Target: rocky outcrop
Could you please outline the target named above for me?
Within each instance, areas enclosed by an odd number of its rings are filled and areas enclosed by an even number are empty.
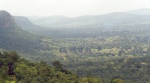
[[[14,26],[15,25],[15,21],[13,17],[14,16],[9,15],[11,14],[3,10],[1,11],[0,12],[0,28],[10,28]]]

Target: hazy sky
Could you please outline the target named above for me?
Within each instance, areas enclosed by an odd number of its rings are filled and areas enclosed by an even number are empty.
[[[58,15],[62,15],[72,17],[80,16],[85,15],[97,15],[104,14],[112,12],[118,12],[130,10],[142,8],[150,8],[150,0],[0,0],[0,10],[5,10],[9,12],[13,15],[26,16],[30,16],[34,15],[39,16],[45,16]]]

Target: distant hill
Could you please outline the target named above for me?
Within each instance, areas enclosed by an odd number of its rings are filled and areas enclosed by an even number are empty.
[[[39,31],[43,29],[43,27],[33,24],[27,17],[21,16],[14,16],[16,24],[20,26],[23,30],[34,33],[38,33]]]
[[[73,18],[69,18],[64,16],[57,16],[39,17],[34,16],[30,17],[21,17],[15,16],[16,23],[20,26],[21,26],[23,30],[25,30],[29,32],[35,33],[46,36],[53,37],[68,37],[73,36],[71,37],[79,36],[87,34],[90,34],[87,32],[90,32],[95,33],[95,32],[99,33],[100,31],[115,30],[133,30],[134,27],[134,30],[148,29],[148,28],[150,24],[150,15],[145,15],[131,14],[127,13],[132,11],[127,11],[129,12],[116,12],[103,15],[94,15],[82,16]],[[142,11],[148,11],[148,9],[140,9],[138,10],[134,10],[131,12],[136,11],[141,11],[142,14]]]
[[[23,16],[14,16],[16,22],[20,27],[20,25],[23,26],[28,26],[26,27],[30,26],[34,26],[34,25],[31,21],[27,20],[29,19]]]
[[[32,21],[34,24],[46,27],[49,27],[49,25],[54,26],[52,25],[56,25],[56,23],[61,23],[61,22],[66,20],[66,21],[70,19],[70,18],[63,16],[47,16],[45,17],[29,17],[30,21]]]
[[[126,24],[137,23],[150,22],[150,16],[145,15],[141,16],[137,15],[129,14],[121,12],[116,12],[114,13],[107,14],[103,15],[91,16],[83,16],[74,18],[58,17],[50,17],[44,18],[46,17],[42,18],[42,17],[37,20],[33,20],[30,18],[31,21],[36,24],[41,26],[48,27],[61,27],[70,28],[75,27],[86,26],[93,25],[91,26],[100,25],[111,26],[119,24]]]
[[[150,9],[146,8],[141,8],[143,9],[131,10],[125,12],[129,14],[144,15],[150,15]]]
[[[149,29],[146,27],[149,27],[150,23],[150,15],[144,15],[130,14],[126,12],[116,12],[112,13],[103,15],[96,15],[82,16],[73,18],[69,18],[62,16],[58,16],[44,17],[35,17],[33,18],[29,17],[30,21],[31,21],[35,24],[40,26],[47,27],[39,30],[38,33],[42,34],[46,36],[53,37],[66,37],[70,36],[72,37],[84,35],[86,34],[87,36],[88,34],[91,35],[87,32],[90,32],[95,33],[95,32],[99,33],[100,31],[117,30],[133,30],[134,27],[134,31],[135,30],[141,30],[141,28],[144,29]],[[132,27],[130,26],[134,26]]]

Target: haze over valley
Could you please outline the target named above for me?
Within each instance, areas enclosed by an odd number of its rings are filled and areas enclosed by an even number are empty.
[[[142,0],[133,1],[129,0],[125,1],[121,0],[81,0],[54,0],[28,0],[24,1],[14,0],[10,1],[6,0],[4,1],[0,1],[0,83],[150,83],[150,16],[150,10],[149,1],[145,0],[141,1]]]

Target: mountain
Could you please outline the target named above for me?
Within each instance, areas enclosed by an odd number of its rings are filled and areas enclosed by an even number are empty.
[[[14,16],[15,21],[17,25],[18,25],[24,30],[29,32],[36,33],[41,32],[39,31],[45,28],[40,26],[39,26],[32,23],[27,17],[21,16]]]
[[[114,13],[107,14],[103,15],[91,16],[84,16],[72,18],[66,18],[60,19],[60,17],[48,18],[41,18],[43,17],[39,18],[41,19],[35,20],[30,19],[32,22],[38,25],[48,27],[61,27],[65,28],[63,27],[68,28],[78,27],[85,26],[90,26],[88,25],[93,26],[99,25],[112,26],[118,24],[126,24],[137,23],[141,23],[150,22],[150,16],[146,15],[141,16],[137,15],[130,14],[122,12],[116,12]]]
[[[1,29],[6,28],[10,28],[15,27],[15,23],[14,19],[10,14],[3,10],[1,11],[0,12],[0,27]]]
[[[67,37],[78,37],[85,36],[86,33],[86,37],[90,35],[91,35],[91,33],[99,33],[103,31],[117,30],[121,31],[122,30],[139,30],[143,29],[147,30],[150,25],[150,15],[143,15],[129,14],[125,12],[113,12],[115,13],[111,13],[103,15],[96,15],[82,16],[73,18],[69,18],[61,16],[49,17],[50,18],[42,17],[34,17],[34,19],[29,17],[29,20],[36,24],[47,28],[40,29],[38,32],[39,33],[46,36],[53,37],[60,37],[58,38]]]
[[[131,10],[125,12],[129,14],[144,15],[150,15],[150,9],[146,8],[141,8],[143,9]]]
[[[45,27],[49,27],[50,24],[52,26],[58,24],[56,23],[61,23],[63,21],[71,19],[70,18],[63,16],[49,16],[41,17],[31,16],[33,17],[28,17],[30,21],[37,25],[44,26]]]
[[[23,54],[28,52],[29,53],[34,49],[36,49],[40,47],[40,43],[39,42],[40,38],[39,37],[28,32],[21,29],[16,23],[14,17],[10,15],[11,14],[5,11],[0,11],[0,47],[1,49],[10,50],[14,50],[20,53],[24,53]]]
[[[94,15],[82,16],[73,18],[69,18],[64,16],[58,16],[40,17],[27,17],[29,18],[23,17],[15,17],[17,24],[21,26],[24,30],[46,36],[51,37],[60,37],[58,38],[65,37],[80,37],[83,35],[89,36],[92,33],[98,33],[102,31],[115,30],[135,30],[148,29],[148,28],[150,25],[150,15],[144,15],[130,14],[126,12],[113,12],[115,13],[111,13],[103,15]],[[141,12],[143,10],[142,8]],[[144,9],[147,10],[149,9]],[[91,33],[89,33],[90,31]]]
[[[29,19],[23,16],[14,16],[16,23],[20,26],[21,25],[22,26],[26,26],[26,27],[30,26],[34,26],[34,25],[31,21],[27,20]]]

